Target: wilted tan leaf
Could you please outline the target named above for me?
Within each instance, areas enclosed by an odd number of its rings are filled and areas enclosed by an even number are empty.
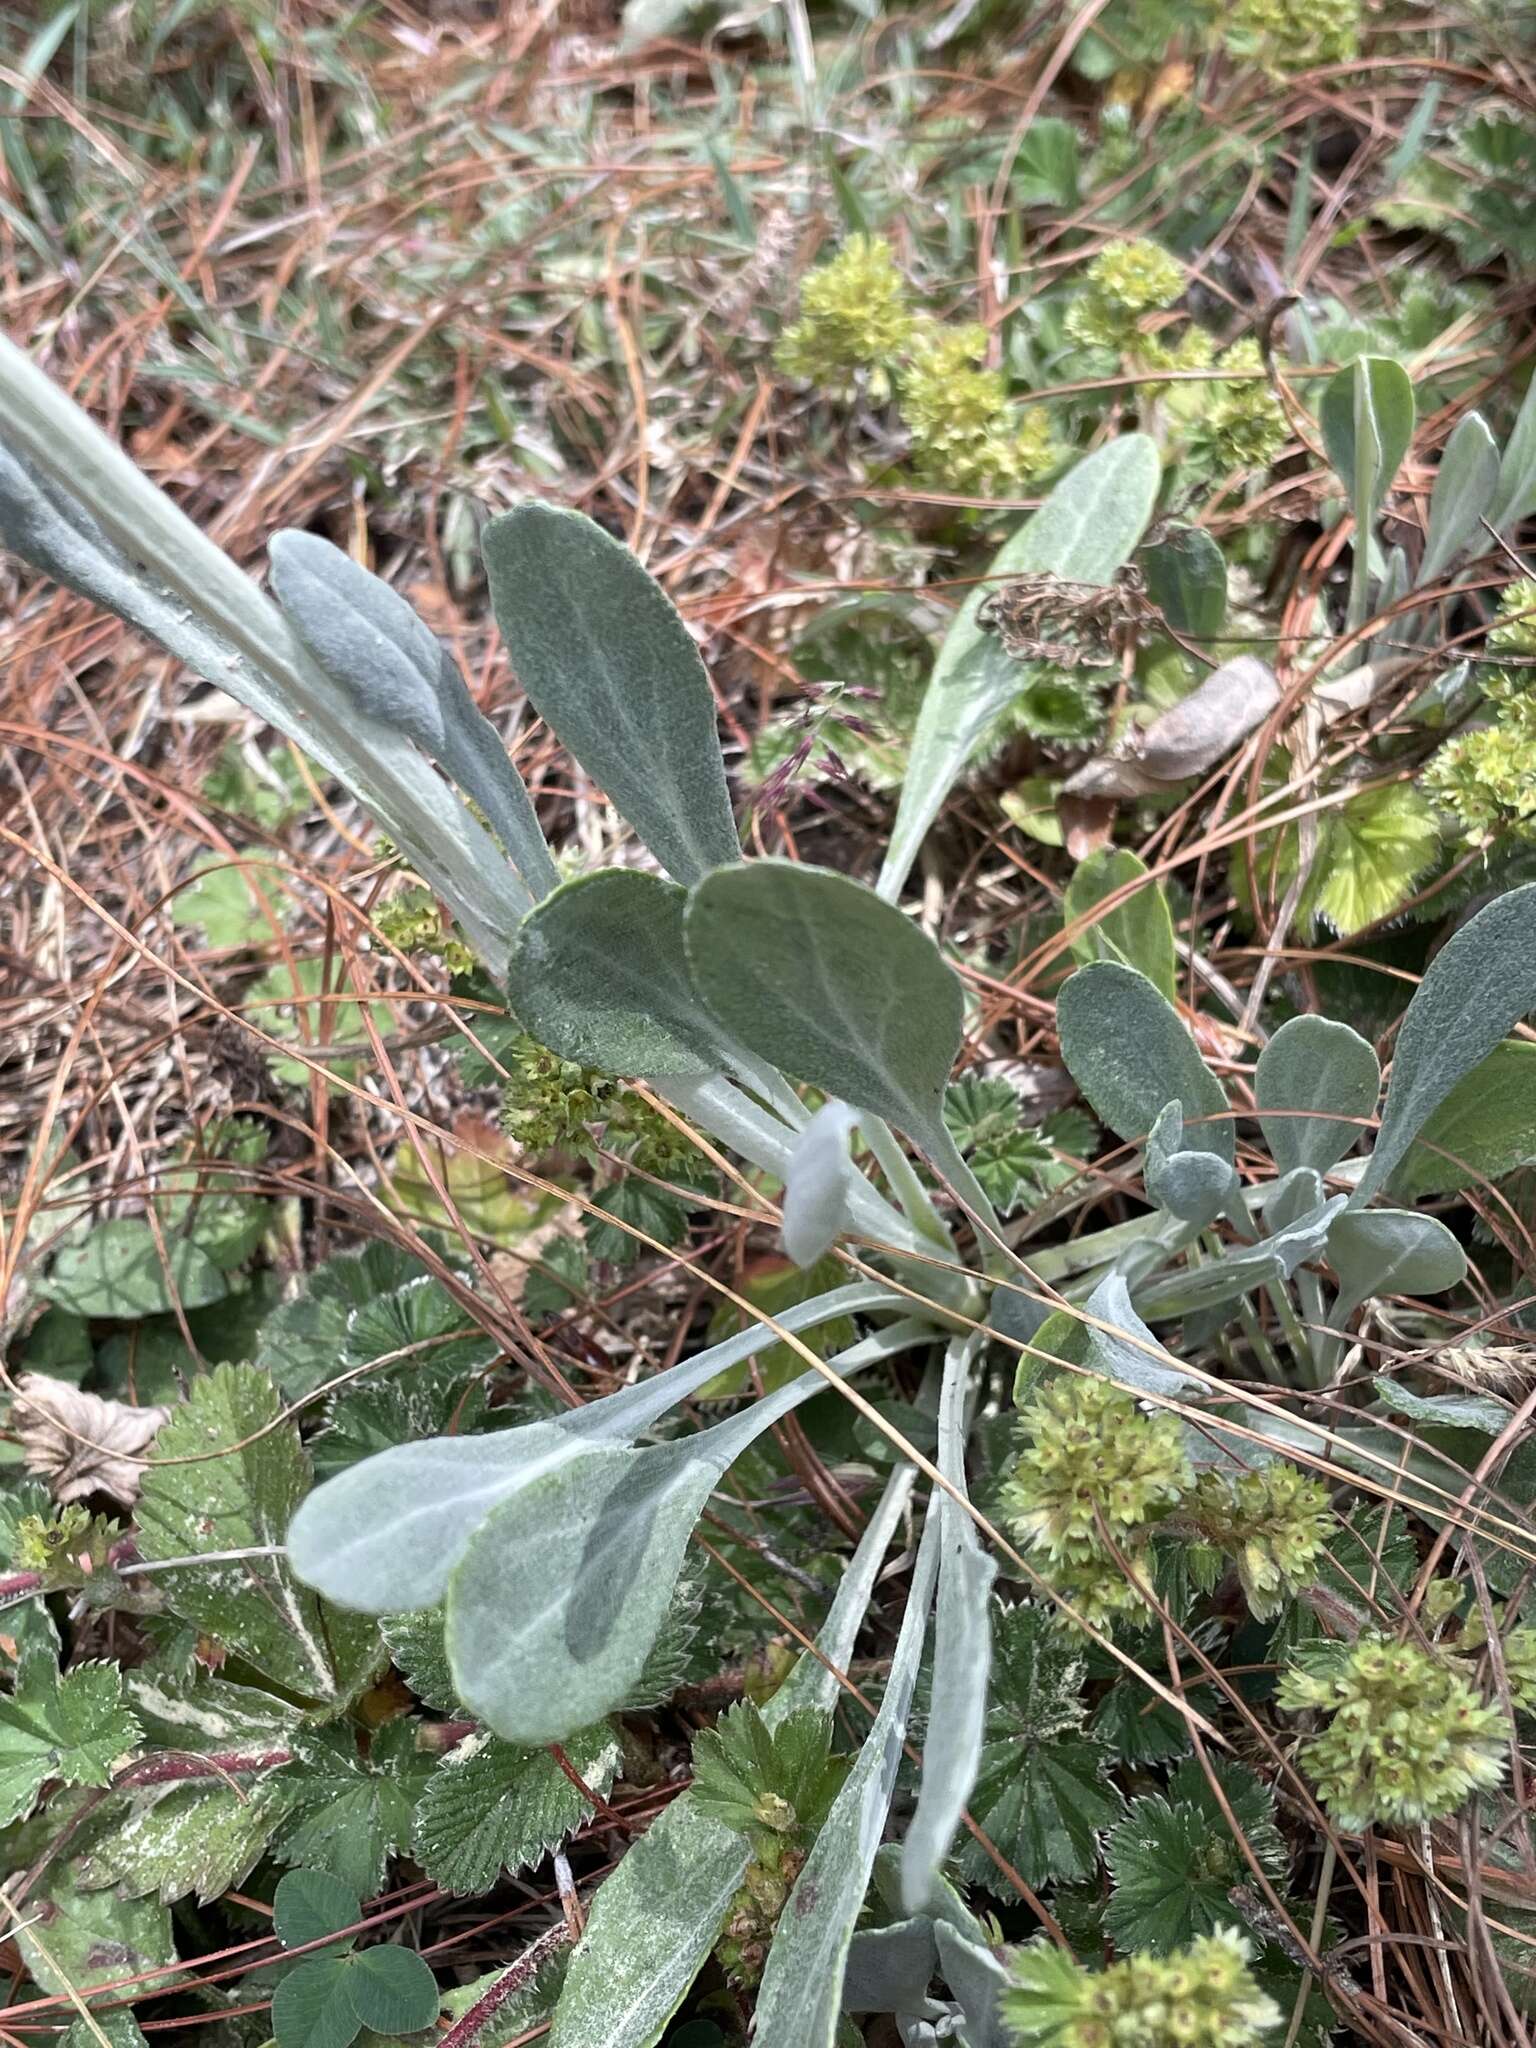
[[[1205,773],[1261,723],[1277,706],[1281,694],[1270,666],[1252,656],[1239,656],[1219,667],[1192,692],[1143,729],[1130,731],[1113,751],[1086,764],[1064,784],[1067,795],[1084,798],[1125,798],[1153,793]]]
[[[12,1414],[28,1471],[44,1478],[60,1504],[100,1491],[125,1505],[131,1505],[138,1497],[143,1467],[140,1462],[171,1411],[164,1406],[135,1407],[86,1392],[69,1383],[31,1372],[20,1379]]]

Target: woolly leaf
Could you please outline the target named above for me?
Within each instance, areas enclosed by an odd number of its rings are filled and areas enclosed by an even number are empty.
[[[496,620],[517,677],[531,704],[676,880],[686,884],[741,858],[717,735],[714,698],[696,647],[673,604],[629,551],[582,514],[529,502],[490,522],[482,541]]]
[[[1536,1159],[1536,1043],[1511,1038],[1502,1042],[1453,1088],[1428,1119],[1390,1183],[1390,1192],[1402,1200],[1456,1191],[1486,1181],[1496,1181]]]
[[[1122,1139],[1139,1141],[1148,1134],[1171,1097],[1182,1107],[1185,1145],[1209,1151],[1230,1164],[1235,1152],[1233,1128],[1222,1088],[1201,1057],[1192,1037],[1175,1010],[1142,973],[1114,962],[1099,961],[1079,969],[1065,984],[1058,999],[1058,1024],[1065,1063],[1099,1117]]]
[[[1339,1278],[1340,1292],[1328,1320],[1340,1328],[1366,1299],[1390,1294],[1437,1294],[1459,1284],[1468,1270],[1464,1252],[1446,1226],[1433,1217],[1407,1210],[1346,1210],[1334,1220],[1328,1235],[1328,1258]]]
[[[707,877],[690,896],[686,919],[688,953],[696,985],[722,1025],[750,1049],[787,1073],[904,1129],[928,1149],[944,1149],[943,1092],[961,1040],[961,985],[934,945],[905,915],[847,877],[788,861],[760,860]]]
[[[1411,444],[1415,420],[1414,390],[1405,368],[1390,357],[1364,355],[1338,372],[1325,387],[1319,418],[1325,446],[1336,472],[1348,489],[1359,532],[1358,547],[1363,551],[1368,528]]]
[[[1431,495],[1427,544],[1417,580],[1420,587],[1435,582],[1475,541],[1480,551],[1484,524],[1499,486],[1500,458],[1494,438],[1482,416],[1474,411],[1463,415],[1444,447]]]
[[[847,1105],[833,1100],[818,1110],[794,1143],[783,1195],[783,1244],[788,1257],[802,1270],[814,1268],[830,1249],[848,1221],[847,1212],[852,1180],[856,1172],[848,1146],[857,1118]]]
[[[1347,1026],[1318,1016],[1300,1016],[1283,1023],[1261,1052],[1255,1071],[1254,1090],[1264,1137],[1281,1176],[1303,1166],[1324,1174],[1364,1135],[1361,1121],[1374,1113],[1380,1087],[1380,1068],[1373,1047]]]

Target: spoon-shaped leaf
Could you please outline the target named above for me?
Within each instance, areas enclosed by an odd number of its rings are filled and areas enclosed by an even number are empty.
[[[1160,478],[1159,456],[1151,438],[1137,434],[1119,437],[1085,457],[1056,485],[1034,516],[998,551],[985,581],[971,593],[946,633],[921,705],[891,842],[877,887],[884,898],[896,898],[946,795],[993,724],[1027,681],[1029,672],[1007,656],[996,635],[984,631],[977,618],[997,579],[1039,572],[1086,584],[1108,584],[1131,555],[1152,512]]]
[[[633,870],[605,870],[562,884],[525,918],[513,946],[505,987],[512,1010],[528,1031],[562,1057],[627,1077],[711,1073],[720,1068],[722,1036],[693,987],[684,950],[683,921],[686,893],[679,885]]]
[[[1380,1090],[1380,1068],[1373,1047],[1346,1025],[1317,1016],[1294,1017],[1279,1028],[1261,1052],[1255,1071],[1254,1086],[1261,1130],[1282,1176],[1303,1165],[1325,1174],[1363,1134],[1361,1121],[1373,1114]]]
[[[635,1687],[666,1615],[696,1520],[726,1469],[767,1427],[825,1386],[814,1370],[725,1421],[687,1438],[640,1448],[611,1443],[593,1445],[531,1476],[480,1522],[448,1579],[445,1635],[457,1693],[464,1705],[506,1740],[529,1746],[555,1742],[612,1711]],[[833,1357],[831,1368],[843,1375],[932,1339],[932,1326],[913,1319],[895,1323]]]
[[[1319,418],[1324,444],[1336,472],[1348,490],[1359,529],[1358,548],[1364,549],[1368,527],[1410,447],[1415,423],[1415,403],[1411,380],[1401,363],[1390,357],[1366,355],[1338,371],[1325,388]]]
[[[400,1445],[354,1465],[318,1487],[302,1503],[288,1531],[289,1562],[299,1577],[344,1606],[385,1615],[436,1606],[471,1536],[493,1507],[527,1482],[595,1444],[627,1445],[717,1374],[779,1341],[776,1331],[756,1324],[679,1365],[564,1415],[486,1436],[447,1437]],[[862,1282],[835,1290],[779,1312],[779,1326],[797,1332],[860,1310],[901,1306],[901,1297]]]
[[[932,1693],[918,1801],[902,1851],[902,1895],[905,1911],[918,1914],[929,1902],[937,1874],[947,1856],[978,1773],[984,1735],[991,1659],[990,1597],[997,1562],[981,1546],[974,1521],[954,1498],[935,1491],[930,1511],[939,1518],[941,1551],[936,1600]],[[953,1340],[947,1354],[938,1410],[938,1470],[965,1496],[965,1408],[975,1341]]]
[[[369,713],[404,731],[480,806],[534,897],[555,887],[558,875],[527,790],[493,728],[477,707],[453,659],[407,601],[382,580],[320,536],[286,529],[268,543],[273,589],[290,624],[319,667]]]
[[[1148,1135],[1172,1095],[1182,1109],[1187,1147],[1206,1150],[1230,1164],[1235,1150],[1232,1123],[1221,1086],[1202,1059],[1193,1038],[1174,1009],[1143,974],[1117,963],[1102,961],[1085,966],[1067,980],[1058,998],[1058,1025],[1064,1062],[1097,1114],[1120,1138],[1137,1142]]]
[[[1328,1321],[1341,1330],[1365,1300],[1391,1294],[1420,1295],[1442,1293],[1463,1280],[1468,1266],[1463,1249],[1448,1229],[1435,1218],[1409,1210],[1347,1210],[1334,1220],[1328,1236],[1327,1256],[1339,1280],[1339,1294]]]
[[[1473,543],[1479,541],[1498,486],[1500,461],[1494,437],[1479,412],[1464,414],[1447,442],[1438,468],[1431,497],[1427,543],[1417,580],[1420,587],[1433,583]]]
[[[1467,1072],[1480,1063],[1515,1024],[1536,1007],[1536,884],[1528,884],[1491,902],[1450,939],[1433,960],[1407,1010],[1397,1038],[1378,1140],[1352,1202],[1361,1207],[1385,1185],[1432,1113]]]
[[[699,653],[672,603],[630,551],[581,514],[531,502],[489,522],[483,539],[495,619],[528,700],[675,879],[686,884],[741,857],[717,734],[714,698]]]
[[[762,1058],[826,1093],[888,1120],[941,1157],[953,1149],[942,1119],[942,1096],[961,1038],[961,985],[934,945],[904,914],[845,876],[781,860],[760,860],[712,874],[692,891],[686,915],[687,950],[695,984],[724,1028]]]
[[[850,1154],[849,1139],[858,1119],[846,1104],[833,1100],[817,1111],[797,1140],[791,1155],[783,1200],[783,1244],[788,1257],[803,1270],[813,1267],[831,1248],[840,1232],[847,1227],[853,1182],[858,1176]]]

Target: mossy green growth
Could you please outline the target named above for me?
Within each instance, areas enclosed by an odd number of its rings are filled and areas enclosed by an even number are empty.
[[[475,965],[474,953],[444,920],[436,899],[428,889],[418,885],[405,888],[376,908],[372,919],[380,935],[400,952],[408,955],[437,953],[451,975],[471,974]]]
[[[903,279],[888,244],[866,234],[854,234],[825,265],[811,272],[802,284],[800,318],[782,335],[775,358],[784,373],[828,390],[845,388],[858,372],[868,373],[877,398],[889,391],[889,371],[911,339],[915,322]]]
[[[1250,381],[1187,385],[1170,400],[1170,410],[1177,419],[1181,411],[1180,398],[1186,393],[1188,443],[1191,454],[1217,473],[1268,469],[1284,444],[1290,431],[1283,407],[1264,377],[1256,376]],[[1246,338],[1224,351],[1218,363],[1223,370],[1260,371],[1261,357],[1257,342]]]
[[[1224,1928],[1164,1957],[1138,1952],[1094,1973],[1070,1955],[1042,1942],[1018,1951],[1012,1962],[1012,1984],[1003,1994],[1003,2016],[1019,2048],[1256,2048],[1283,2017],[1279,2007],[1260,1987],[1251,1969],[1251,1949],[1239,1932]]]
[[[1326,1726],[1300,1744],[1300,1762],[1332,1815],[1343,1827],[1359,1831],[1374,1823],[1406,1827],[1454,1814],[1471,1794],[1500,1781],[1510,1731],[1499,1707],[1485,1703],[1464,1675],[1445,1659],[1414,1645],[1368,1634],[1346,1649],[1330,1649],[1283,1674],[1277,1692],[1278,1705],[1290,1711],[1315,1710],[1326,1717]]]
[[[1360,0],[1234,0],[1223,28],[1224,41],[1232,54],[1254,63],[1274,78],[1281,79],[1318,66],[1348,62],[1359,53],[1361,17]]]

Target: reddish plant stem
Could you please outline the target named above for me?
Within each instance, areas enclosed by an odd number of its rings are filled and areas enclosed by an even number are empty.
[[[534,1941],[447,2032],[438,2039],[435,2048],[471,2048],[484,2029],[511,1997],[531,1983],[546,1960],[568,1941],[568,1932],[564,1923],[557,1923]]]

